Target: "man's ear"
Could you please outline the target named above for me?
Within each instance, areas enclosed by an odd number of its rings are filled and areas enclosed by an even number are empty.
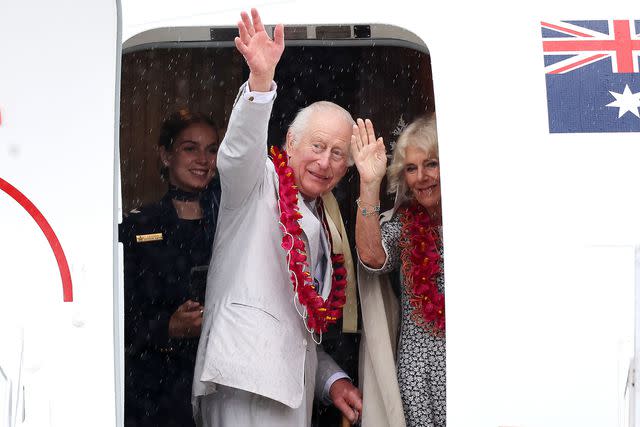
[[[293,133],[291,129],[290,128],[287,132],[286,137],[286,146],[287,152],[291,153],[293,146],[295,142],[293,135]]]
[[[168,167],[171,155],[171,153],[167,152],[166,148],[164,146],[160,146],[159,149],[160,158],[162,162],[163,166]]]

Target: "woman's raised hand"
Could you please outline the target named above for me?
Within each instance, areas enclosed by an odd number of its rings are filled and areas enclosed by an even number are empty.
[[[351,149],[354,160],[360,176],[360,180],[362,184],[380,184],[386,172],[387,160],[386,151],[382,137],[376,139],[373,124],[369,119],[363,120],[357,118],[357,124],[353,126],[353,133],[351,139]]]
[[[381,137],[376,139],[373,125],[370,120],[357,119],[351,138],[351,151],[360,176],[360,193],[357,202],[359,211],[356,217],[356,244],[361,261],[368,266],[375,268],[382,267],[387,257],[381,242],[381,234],[378,214],[380,207],[380,186],[386,172],[387,160],[385,146]]]
[[[251,18],[247,12],[240,13],[242,20],[238,22],[239,37],[235,37],[235,44],[238,50],[244,57],[250,69],[250,75],[249,82],[250,90],[265,92],[271,90],[271,82],[274,78],[276,66],[280,59],[284,49],[284,30],[282,24],[278,24],[275,28],[272,40],[266,32],[257,10],[254,7],[251,11]]]

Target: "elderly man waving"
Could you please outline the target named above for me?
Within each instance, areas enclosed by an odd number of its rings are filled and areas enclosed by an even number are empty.
[[[276,90],[273,77],[284,48],[283,26],[276,26],[273,40],[268,36],[256,10],[252,9],[251,16],[242,12],[236,45],[250,68],[249,80],[241,88],[232,112],[227,132],[218,153],[218,162],[222,191],[219,219],[208,280],[204,319],[194,378],[194,415],[199,426],[309,426],[314,394],[338,407],[348,419],[355,423],[361,410],[361,393],[317,343],[328,326],[339,318],[345,301],[345,276],[343,248],[338,249],[336,229],[343,229],[341,222],[328,214],[322,197],[329,193],[345,174],[350,160],[349,146],[354,122],[348,112],[331,102],[315,103],[300,111],[288,131],[286,138],[286,151],[275,150],[267,156],[267,128]]]

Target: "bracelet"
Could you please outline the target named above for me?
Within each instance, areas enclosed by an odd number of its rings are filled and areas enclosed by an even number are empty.
[[[366,204],[360,200],[360,198],[359,197],[356,201],[357,206],[361,213],[364,217],[377,214],[380,212],[380,206],[379,201],[377,205]],[[366,209],[369,207],[371,209]]]

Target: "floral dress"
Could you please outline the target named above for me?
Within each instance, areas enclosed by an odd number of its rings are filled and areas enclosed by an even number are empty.
[[[405,279],[401,272],[401,252],[402,224],[397,213],[391,220],[381,226],[382,241],[387,257],[385,264],[378,270],[367,270],[377,273],[386,273],[396,271],[400,274],[401,290],[401,326],[396,358],[397,362],[397,375],[407,427],[446,427],[446,356],[444,336],[437,336],[417,325],[411,316],[413,309],[411,305]],[[444,277],[441,272],[436,279],[439,292],[444,295]],[[442,254],[441,237],[436,243],[441,256]]]

